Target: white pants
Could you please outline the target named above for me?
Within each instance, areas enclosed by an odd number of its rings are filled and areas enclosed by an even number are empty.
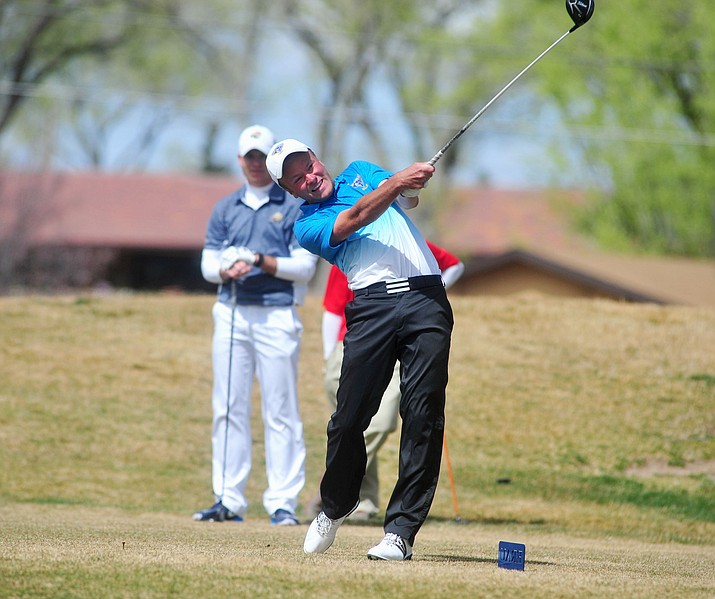
[[[303,328],[295,307],[236,306],[233,316],[233,337],[231,342],[232,307],[216,301],[213,308],[214,330],[212,354],[214,379],[212,400],[213,416],[212,439],[212,479],[214,495],[232,512],[244,516],[248,504],[244,493],[251,468],[251,395],[255,373],[260,386],[268,487],[263,494],[263,506],[270,515],[280,508],[295,513],[299,494],[305,483],[305,448],[302,423],[298,409],[297,384],[298,355]]]

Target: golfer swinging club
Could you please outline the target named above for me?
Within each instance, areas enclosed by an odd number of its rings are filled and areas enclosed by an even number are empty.
[[[414,540],[431,507],[438,480],[443,442],[445,394],[453,317],[437,262],[422,235],[402,210],[414,208],[420,200],[417,194],[434,173],[433,165],[418,162],[394,174],[366,161],[352,162],[334,181],[310,147],[294,139],[286,139],[272,146],[265,165],[274,181],[293,195],[304,200],[294,228],[299,244],[337,266],[345,273],[355,298],[346,308],[347,332],[344,339],[344,356],[337,395],[337,407],[328,424],[326,468],[321,484],[322,510],[309,527],[304,544],[305,553],[323,553],[332,545],[338,528],[357,505],[367,459],[363,433],[377,410],[398,359],[401,364],[401,391],[400,412],[402,419],[398,478],[386,510],[383,540],[367,551],[370,560],[411,560]]]

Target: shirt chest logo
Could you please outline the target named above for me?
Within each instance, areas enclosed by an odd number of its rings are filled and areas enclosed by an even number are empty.
[[[368,189],[367,185],[359,174],[358,174],[350,185],[350,187],[358,189],[364,191]]]

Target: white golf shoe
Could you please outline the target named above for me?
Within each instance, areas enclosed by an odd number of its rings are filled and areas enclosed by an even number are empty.
[[[409,542],[398,535],[393,533],[387,533],[381,542],[369,550],[367,555],[369,559],[374,560],[406,561],[412,559],[412,547]]]
[[[355,509],[359,502],[355,506],[349,513],[342,517],[337,519],[331,519],[321,510],[308,528],[304,543],[304,552],[309,554],[316,553],[324,553],[332,544],[335,538],[338,528]]]

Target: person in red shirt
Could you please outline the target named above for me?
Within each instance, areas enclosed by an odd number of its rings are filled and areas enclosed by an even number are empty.
[[[372,419],[364,434],[367,456],[366,470],[360,490],[360,503],[348,518],[352,520],[365,520],[377,515],[379,511],[379,485],[377,453],[390,434],[396,430],[400,398],[399,361],[396,366],[391,380],[384,394],[378,411]],[[324,385],[329,405],[332,411],[337,407],[337,393],[343,354],[343,339],[346,329],[345,307],[353,298],[353,292],[349,289],[346,276],[333,264],[328,276],[323,302],[322,336],[325,367]],[[462,276],[465,265],[454,255],[427,240],[428,244],[440,267],[445,287],[448,288]],[[307,508],[308,516],[312,518],[321,510],[322,503],[319,492],[311,500]]]

